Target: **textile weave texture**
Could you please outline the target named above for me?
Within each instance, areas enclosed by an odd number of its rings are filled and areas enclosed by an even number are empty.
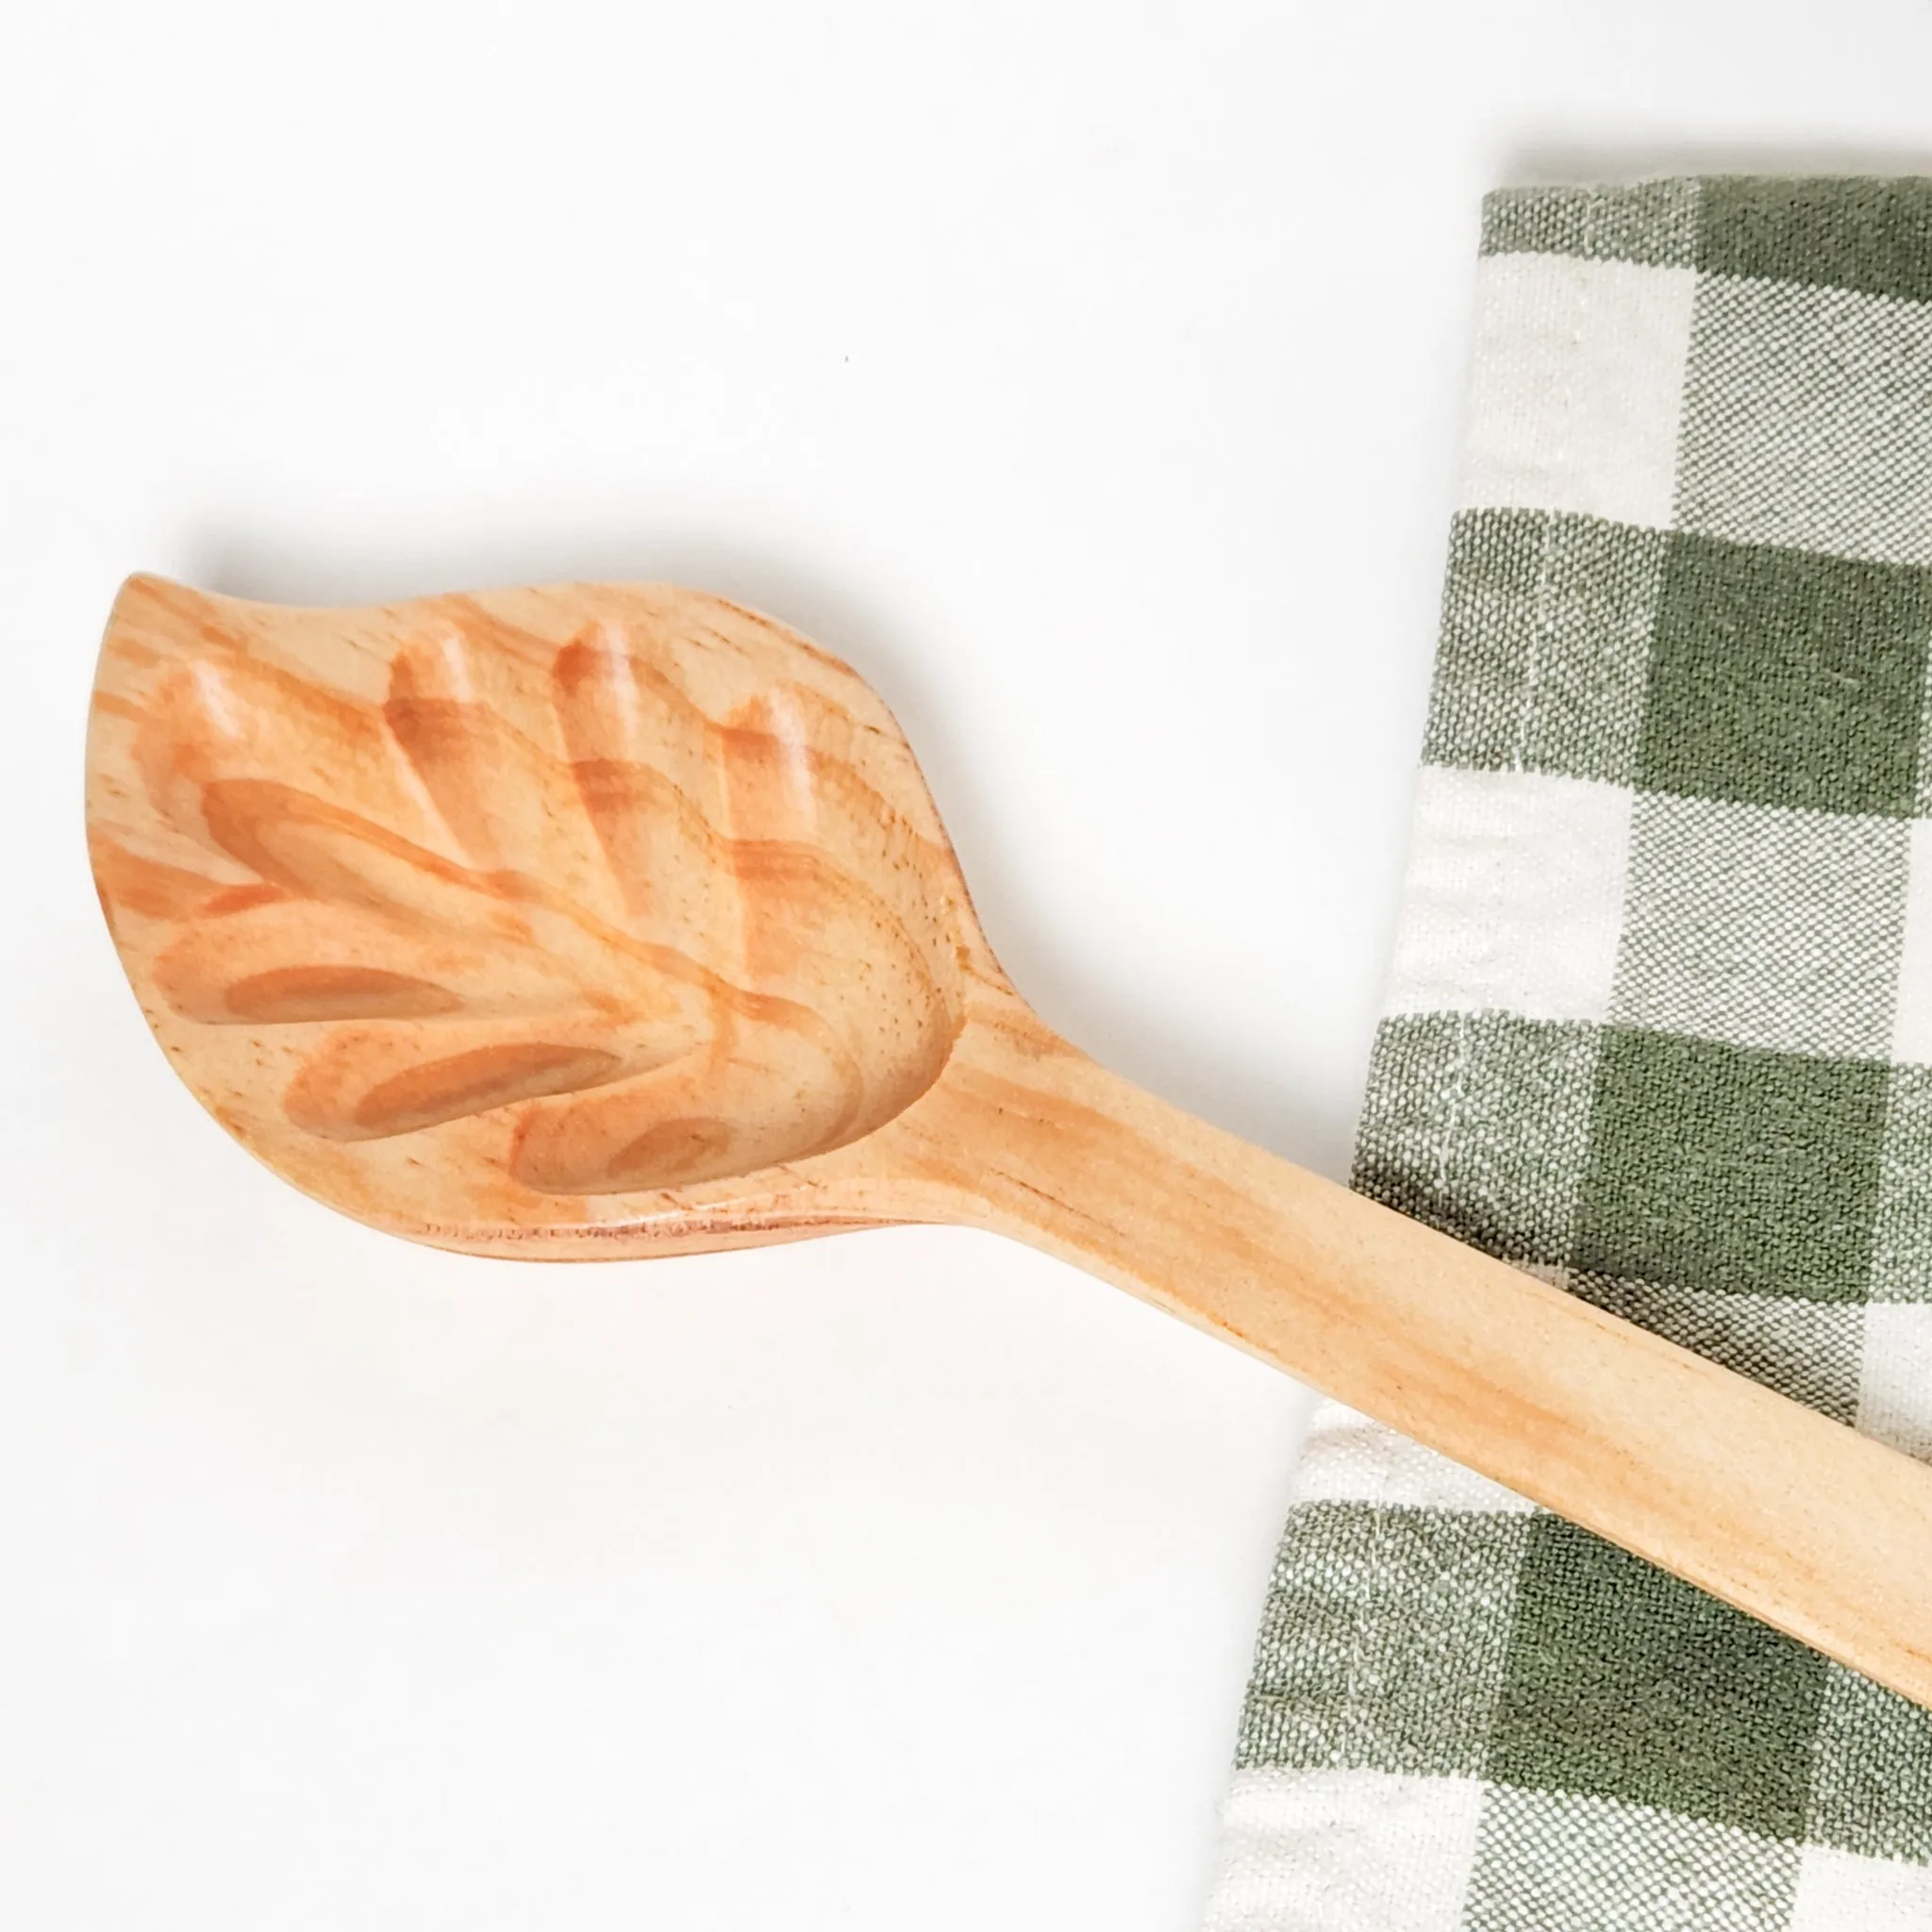
[[[1356,1149],[1357,1188],[1914,1454],[1932,1455],[1932,179],[1714,177],[1494,194],[1485,203],[1470,412],[1401,929]],[[1925,1932],[1932,1924],[1932,1716],[1544,1511],[1330,1403],[1318,1412],[1274,1573],[1242,1719],[1209,1932]]]

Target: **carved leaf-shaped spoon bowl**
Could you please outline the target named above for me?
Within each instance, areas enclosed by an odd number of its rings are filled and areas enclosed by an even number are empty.
[[[1932,1704],[1932,1471],[1707,1361],[1162,1105],[1081,1056],[1035,1019],[993,959],[911,754],[886,708],[850,669],[778,624],[717,599],[668,587],[565,585],[332,611],[242,603],[137,576],[117,600],[102,651],[88,752],[92,865],[122,960],[158,1040],[192,1092],[252,1153],[314,1196],[381,1228],[458,1250],[543,1258],[668,1255],[903,1221],[988,1226],[1059,1255],[1241,1345],[1916,1698]]]
[[[891,1123],[933,1085],[961,1028],[969,980],[999,984],[912,758],[882,705],[852,673],[787,632],[722,602],[665,589],[519,591],[359,613],[290,611],[209,598],[142,578],[122,597],[105,650],[91,765],[92,857],[125,960],[163,1044],[198,1097],[251,1149],[310,1192],[377,1224],[458,1248],[554,1254],[611,1252],[612,1241],[708,1245],[749,1207],[772,1229],[827,1188],[798,1171]]]

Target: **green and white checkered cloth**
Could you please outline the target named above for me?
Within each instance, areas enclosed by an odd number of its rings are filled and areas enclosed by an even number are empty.
[[[1709,178],[1493,194],[1485,205],[1471,413],[1401,933],[1357,1141],[1357,1188],[1914,1453],[1932,1454],[1932,180]],[[1932,1932],[1932,1715],[1361,1417],[1325,1404],[1315,1424],[1257,1642],[1208,1927],[1225,1932]]]

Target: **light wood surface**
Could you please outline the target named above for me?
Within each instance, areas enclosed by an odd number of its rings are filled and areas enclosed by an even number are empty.
[[[1039,1023],[993,960],[912,756],[885,707],[849,669],[777,624],[713,598],[667,587],[565,585],[337,611],[242,603],[137,576],[117,600],[101,655],[87,761],[91,854],[115,942],[155,1034],[195,1096],[254,1154],[312,1195],[383,1229],[457,1250],[535,1258],[644,1257],[915,1221],[977,1224],[1050,1251],[1259,1356],[1932,1707],[1932,1470],[1609,1315],[1185,1115],[1109,1074]]]

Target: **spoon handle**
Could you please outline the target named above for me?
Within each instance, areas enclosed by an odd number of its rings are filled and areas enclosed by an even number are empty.
[[[1224,1133],[1127,1084],[1041,1029],[987,1030],[972,1066],[949,1069],[947,1120],[930,1141],[929,1179],[943,1179],[960,1218],[1027,1241],[1179,1315],[1932,1708],[1932,1468],[1509,1266]]]

